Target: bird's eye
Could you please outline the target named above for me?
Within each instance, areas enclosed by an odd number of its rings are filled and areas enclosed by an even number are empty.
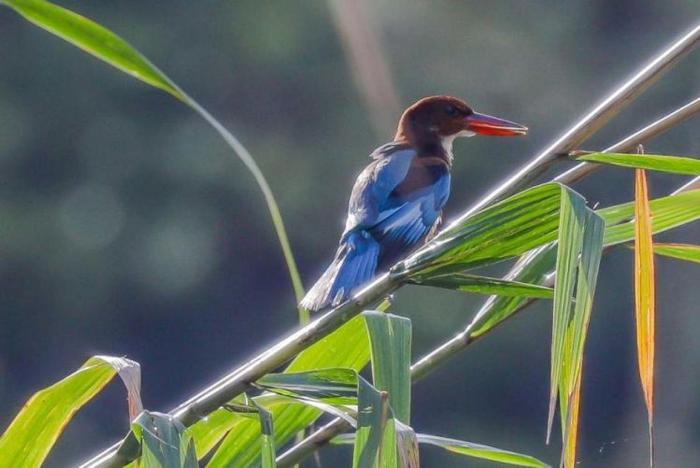
[[[457,108],[451,105],[448,105],[445,110],[446,114],[452,117],[453,117],[457,116],[459,112]]]

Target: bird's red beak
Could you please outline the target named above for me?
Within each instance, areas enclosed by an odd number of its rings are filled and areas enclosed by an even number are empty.
[[[480,135],[497,136],[518,136],[527,134],[528,128],[522,125],[503,119],[476,112],[474,112],[465,118],[465,129]]]

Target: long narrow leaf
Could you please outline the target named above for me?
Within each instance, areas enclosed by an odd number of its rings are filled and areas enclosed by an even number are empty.
[[[481,444],[444,437],[419,433],[415,435],[419,444],[424,444],[439,447],[454,453],[470,457],[523,467],[542,468],[548,468],[549,465],[531,456],[501,449]],[[355,435],[351,433],[339,435],[332,439],[331,443],[338,445],[353,444],[355,439]]]
[[[558,249],[556,263],[556,278],[553,308],[549,409],[547,424],[547,442],[551,433],[557,397],[557,389],[561,390],[560,380],[564,363],[564,353],[567,331],[570,322],[572,301],[576,279],[578,256],[582,249],[583,239],[586,217],[586,210],[585,201],[581,196],[570,192],[561,198],[561,215],[559,225]]]
[[[272,414],[263,406],[253,400],[253,404],[257,410],[259,415],[261,431],[261,448],[262,468],[276,468],[276,454],[274,438],[274,427]]]
[[[410,374],[412,329],[410,319],[391,314],[368,311],[363,314],[370,339],[373,384],[378,390],[387,392],[389,396],[389,402],[396,418],[406,424],[410,424],[411,378]]]
[[[262,192],[275,228],[289,273],[296,297],[299,302],[303,296],[303,287],[292,252],[278,205],[270,187],[254,159],[242,144],[217,120],[205,109],[134,48],[116,34],[93,21],[67,9],[43,0],[0,0],[0,4],[5,4],[34,24],[69,42],[122,71],[142,81],[167,92],[190,107],[218,132],[227,144],[250,171]],[[309,312],[299,308],[299,314],[302,324],[309,321]]]
[[[353,454],[353,468],[385,467],[383,461],[395,454],[395,448],[392,454],[383,449],[390,412],[388,400],[388,393],[379,391],[365,381],[361,379],[358,391],[358,423]],[[395,441],[390,439],[393,434],[389,434],[390,447],[395,447]],[[387,468],[392,468],[390,464]]]
[[[562,401],[563,451],[562,457],[565,467],[572,468],[576,465],[576,453],[578,429],[578,421],[584,350],[590,319],[603,245],[604,223],[602,219],[591,210],[586,210],[582,247],[579,260],[574,309],[565,340],[564,359],[560,393]]]
[[[553,289],[544,286],[505,279],[495,278],[463,273],[454,273],[437,276],[431,276],[424,279],[410,279],[411,283],[477,294],[483,294],[513,297],[523,297],[548,299],[553,297]]]
[[[660,255],[682,260],[698,263],[700,263],[700,246],[696,245],[672,243],[654,243],[653,247],[654,249],[654,253]]]
[[[521,257],[505,278],[510,281],[518,281],[530,284],[542,284],[551,273],[555,264],[557,247],[555,242],[529,252]],[[488,332],[508,318],[526,302],[530,299],[522,296],[503,296],[491,295],[479,310],[468,327],[471,337],[476,338]]]
[[[654,257],[652,237],[651,216],[645,172],[637,169],[635,181],[635,288],[635,309],[637,336],[638,364],[642,387],[648,414],[649,435],[651,463],[653,467],[653,420],[654,398],[655,326],[655,294]]]
[[[256,381],[255,386],[294,398],[299,397],[311,398],[331,404],[356,404],[357,392],[357,373],[354,369],[333,368],[296,373],[269,374]]]
[[[575,160],[632,168],[646,169],[656,171],[688,175],[700,175],[700,159],[684,157],[660,155],[646,154],[608,153],[583,153],[585,154],[575,156]]]
[[[260,433],[259,426],[252,421],[238,417],[223,409],[218,409],[206,419],[198,422],[190,428],[197,444],[198,454],[200,458],[207,454],[220,440],[221,442],[211,460],[209,466],[227,466],[246,467],[260,462],[258,444]],[[370,360],[369,342],[363,318],[359,315],[334,332],[300,353],[284,371],[293,373],[325,368],[344,367],[360,371]],[[280,402],[265,406],[273,415],[275,422],[275,440],[279,447],[288,441],[300,430],[313,423],[323,413],[318,409],[305,405]]]
[[[57,383],[38,392],[30,398],[0,438],[0,466],[34,467],[41,465],[65,427],[70,421],[76,412],[96,395],[119,373],[129,390],[130,410],[141,408],[139,392],[140,373],[138,363],[124,358],[105,356],[96,356],[91,358],[78,370]]]
[[[435,241],[406,260],[403,266],[410,267],[415,274],[428,274],[433,270],[457,263],[466,268],[493,263],[522,254],[529,250],[556,240],[559,216],[561,193],[570,189],[555,183],[550,183],[531,188],[493,205],[470,217],[462,223],[442,232]]]
[[[198,468],[193,441],[186,428],[170,415],[154,412],[143,411],[132,423],[132,431],[141,445],[141,454],[138,465],[143,468]]]
[[[408,425],[410,421],[411,379],[410,373],[412,329],[410,319],[391,314],[384,314],[374,311],[363,312],[370,341],[373,386],[388,398],[387,408],[389,412],[387,421],[381,420],[385,427],[378,460],[379,466],[383,468],[407,468],[413,465],[418,456],[418,450],[413,431]],[[361,455],[367,449],[356,442],[353,460],[360,460],[360,467],[370,466],[363,463],[369,460]],[[362,430],[361,414],[358,418],[358,435]],[[362,440],[360,435],[356,441]]]
[[[650,203],[650,208],[654,215],[651,221],[653,232],[659,233],[688,223],[700,219],[700,190],[692,190],[685,192],[653,200]],[[608,246],[630,241],[635,238],[635,223],[630,221],[634,218],[634,202],[618,205],[596,211],[606,221],[605,245]]]
[[[548,467],[548,465],[530,456],[483,445],[454,439],[419,433],[417,434],[418,442],[422,444],[428,444],[443,448],[451,452],[473,457],[494,461],[502,463],[526,467]]]
[[[652,219],[653,232],[656,234],[700,219],[700,189],[651,200],[650,205],[654,215]],[[523,256],[505,279],[530,284],[542,284],[552,271],[555,263],[556,244],[552,243],[530,252]],[[529,299],[525,297],[510,297],[493,295],[488,299],[477,313],[469,326],[470,336],[475,338],[486,333],[509,317]],[[634,223],[630,221],[634,216],[634,203],[624,203],[595,211],[606,223],[604,245],[610,246],[634,240]]]
[[[74,12],[43,0],[2,0],[0,3],[4,3],[15,10],[26,19],[36,25],[54,34],[126,73],[140,80],[169,93],[181,101],[185,101],[185,97],[171,82],[163,73],[150,63],[147,59],[121,38],[112,32],[98,24]]]

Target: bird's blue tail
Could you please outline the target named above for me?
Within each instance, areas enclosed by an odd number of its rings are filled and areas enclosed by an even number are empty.
[[[370,234],[364,231],[357,231],[349,234],[343,239],[333,262],[302,300],[300,305],[310,311],[317,311],[338,305],[351,297],[362,286],[369,282],[375,276],[380,249],[379,244]]]

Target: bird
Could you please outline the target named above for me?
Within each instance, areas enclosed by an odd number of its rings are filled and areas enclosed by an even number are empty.
[[[487,136],[510,136],[525,135],[528,130],[525,126],[503,119],[476,112],[463,101],[455,97],[442,95],[422,98],[407,108],[401,115],[393,141],[380,146],[370,154],[371,161],[358,176],[351,193],[345,227],[332,262],[298,305],[312,312],[318,312],[340,305],[402,258],[420,246],[435,233],[441,222],[443,208],[450,194],[453,141],[458,137]]]

